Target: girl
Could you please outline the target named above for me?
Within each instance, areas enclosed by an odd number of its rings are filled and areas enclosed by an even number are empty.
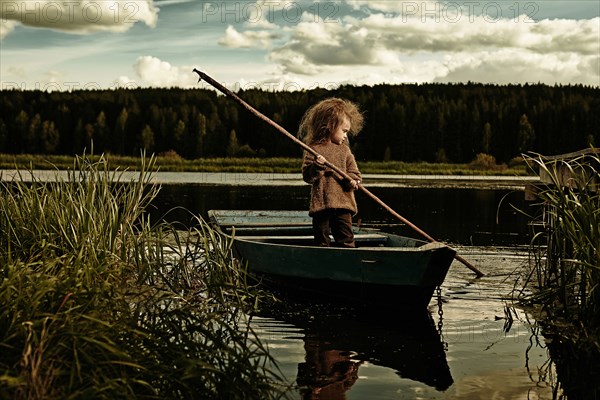
[[[363,116],[355,104],[345,99],[329,98],[318,103],[307,110],[300,124],[299,131],[305,142],[320,155],[315,158],[312,154],[305,152],[302,171],[304,181],[312,184],[309,214],[313,219],[313,230],[316,246],[330,246],[329,232],[333,235],[336,245],[342,247],[355,247],[354,236],[352,230],[352,216],[358,212],[353,190],[358,190],[361,178],[355,159],[347,143],[348,134],[357,135],[363,125]],[[326,160],[339,168],[354,179],[345,179],[324,165]]]

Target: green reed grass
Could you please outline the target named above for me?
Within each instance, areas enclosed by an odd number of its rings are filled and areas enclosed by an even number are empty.
[[[195,228],[183,232],[166,223],[152,224],[146,212],[159,189],[150,183],[155,160],[142,158],[138,179],[123,184],[121,172],[110,170],[104,158],[77,157],[66,182],[24,182],[20,178],[0,184],[0,262],[2,274],[0,285],[0,398],[17,399],[139,398],[144,399],[174,398],[231,399],[278,398],[284,393],[280,378],[266,349],[249,328],[245,317],[260,297],[246,282],[245,270],[231,258],[231,242],[214,231],[199,217]]]
[[[537,197],[544,211],[544,222],[545,230],[536,234],[532,242],[532,248],[535,263],[527,282],[535,287],[535,293],[526,300],[543,305],[550,317],[563,317],[570,321],[580,323],[588,327],[599,327],[600,321],[600,158],[596,152],[568,160],[547,160],[542,157],[526,157],[528,164],[550,178],[551,184],[538,187]],[[571,178],[564,183],[565,170]]]

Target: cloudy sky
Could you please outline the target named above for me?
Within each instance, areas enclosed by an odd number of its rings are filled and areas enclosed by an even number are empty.
[[[343,83],[364,84],[415,82],[453,82],[579,84],[600,86],[600,3],[596,0],[485,1],[471,0],[444,1],[278,0],[242,1],[155,0],[0,0],[0,82],[3,89],[18,87],[24,89],[67,90],[85,88],[197,86],[194,66],[234,89],[256,87],[272,90],[291,90],[316,87],[334,87]]]

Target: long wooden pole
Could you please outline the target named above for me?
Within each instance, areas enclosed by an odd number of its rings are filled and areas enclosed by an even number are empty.
[[[305,150],[316,157],[320,155],[316,151],[293,135],[281,126],[266,116],[255,109],[234,93],[205,73],[195,68],[192,70],[199,75],[199,81],[204,80],[227,96],[235,101],[251,113],[264,121],[286,136]],[[396,212],[362,185],[362,183],[359,183],[359,189],[369,197],[385,209],[396,218],[404,223],[431,242],[437,242],[432,237],[408,220]],[[463,264],[471,270],[479,277],[485,275],[469,262],[456,253],[454,258]],[[324,164],[346,179],[353,180],[348,174],[335,165],[326,160]]]

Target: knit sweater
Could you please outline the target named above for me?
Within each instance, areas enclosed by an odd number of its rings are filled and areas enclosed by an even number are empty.
[[[319,168],[315,161],[315,158],[311,153],[305,152],[302,168],[302,173],[304,181],[312,185],[310,202],[309,215],[328,209],[346,209],[352,212],[353,215],[357,213],[357,206],[353,191],[348,181],[332,170],[328,168]],[[358,168],[354,157],[349,147],[345,144],[337,145],[331,142],[320,144],[310,145],[315,151],[323,156],[328,161],[339,168],[355,180],[361,181],[361,174]]]

